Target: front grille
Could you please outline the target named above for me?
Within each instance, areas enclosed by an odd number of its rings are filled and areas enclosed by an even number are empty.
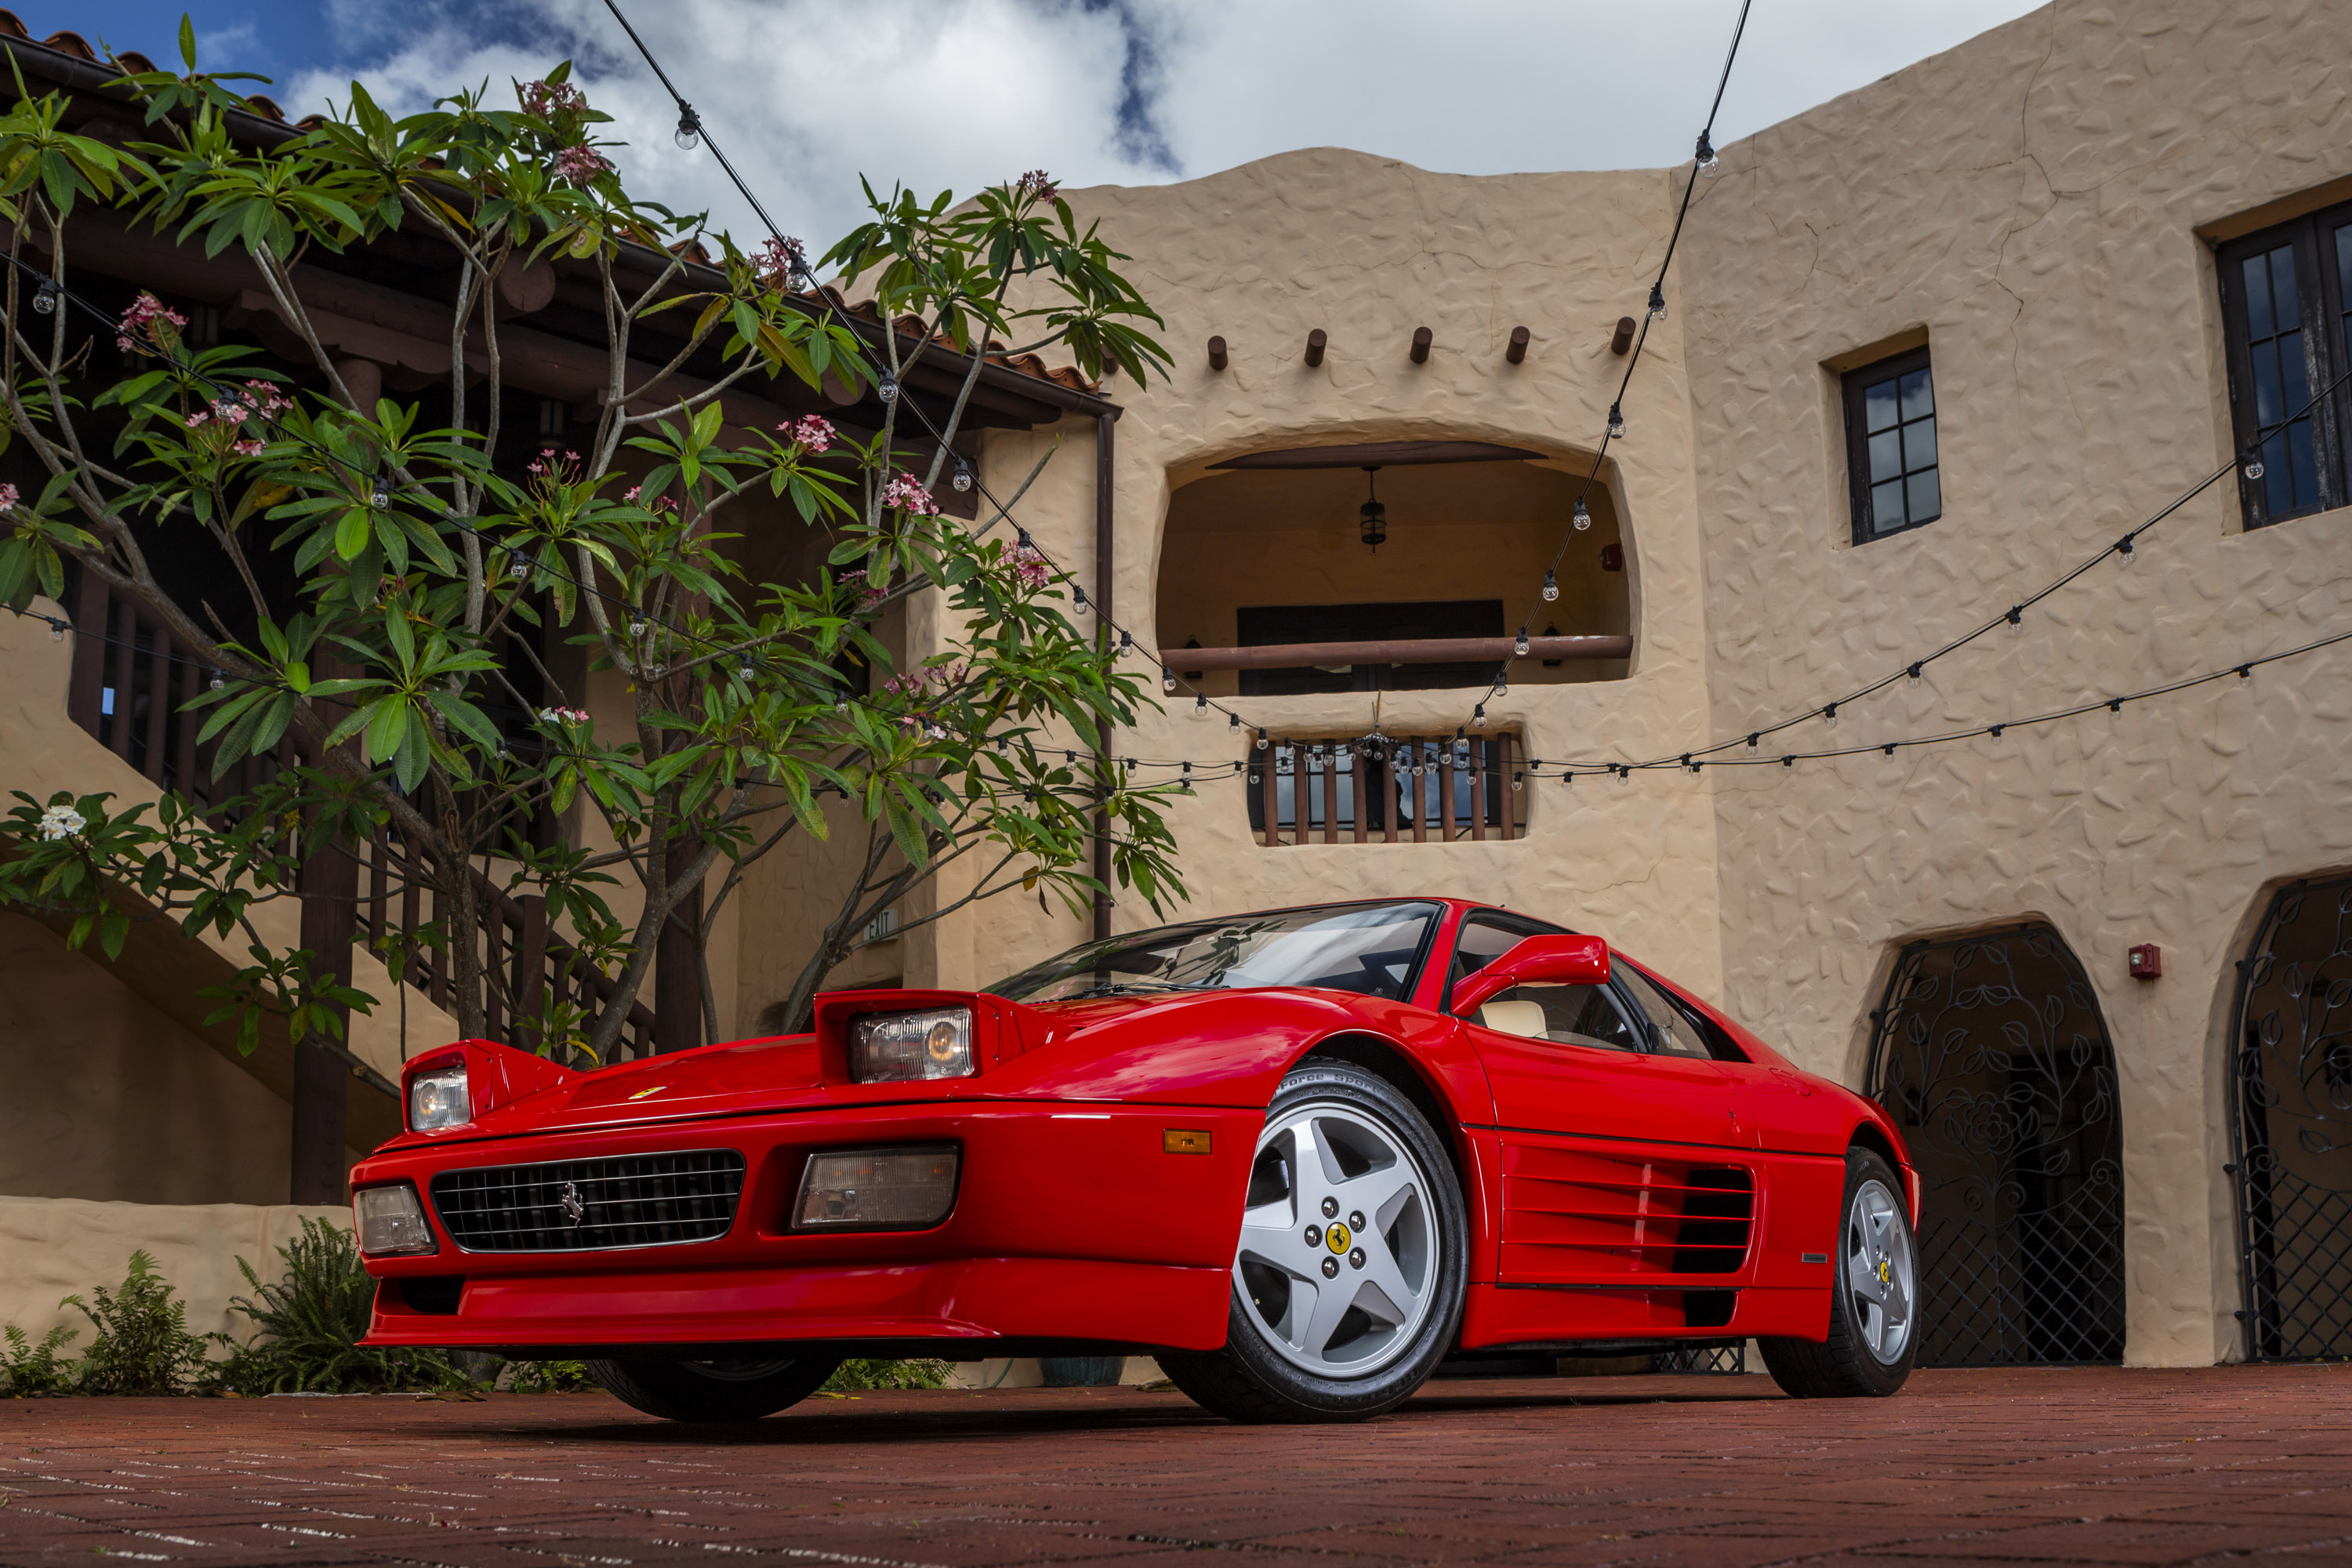
[[[462,1249],[478,1252],[556,1252],[654,1247],[711,1240],[725,1236],[731,1225],[745,1179],[746,1161],[739,1151],[719,1150],[649,1154],[444,1172],[432,1179],[431,1194],[445,1226]]]

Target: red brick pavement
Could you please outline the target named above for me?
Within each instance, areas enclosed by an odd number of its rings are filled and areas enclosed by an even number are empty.
[[[19,1568],[112,1556],[194,1563],[512,1565],[726,1563],[926,1568],[1148,1561],[1208,1548],[1358,1563],[1756,1564],[1893,1562],[2175,1564],[2248,1556],[2352,1562],[2352,1367],[1927,1373],[1890,1402],[1788,1402],[1757,1376],[1440,1383],[1391,1418],[1357,1426],[1250,1429],[1208,1418],[1176,1394],[1115,1390],[940,1391],[815,1400],[747,1431],[723,1433],[647,1421],[600,1394],[448,1402],[404,1398],[0,1401],[0,1564]]]

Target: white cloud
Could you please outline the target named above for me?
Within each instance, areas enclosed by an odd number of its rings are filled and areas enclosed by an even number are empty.
[[[1298,146],[1341,144],[1440,170],[1472,173],[1667,164],[1688,157],[1738,8],[1736,0],[622,0],[633,22],[782,228],[822,247],[860,218],[857,175],[961,193],[1042,166],[1067,184],[1144,183],[1200,174]],[[633,190],[685,210],[708,206],[742,239],[759,227],[708,153],[673,145],[675,109],[599,0],[524,0],[493,9],[442,4],[401,7],[333,0],[344,65],[289,81],[280,101],[307,109],[359,75],[391,105],[411,110],[459,84],[534,77],[559,58],[576,55],[575,77],[631,146],[620,157]],[[1766,0],[1756,7],[1719,121],[1718,142],[1729,142],[2028,11],[2025,0]]]

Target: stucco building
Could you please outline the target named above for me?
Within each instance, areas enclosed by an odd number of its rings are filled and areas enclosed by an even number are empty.
[[[2248,1355],[2352,1354],[2352,1164],[2332,1131],[2352,1110],[2346,910],[2352,907],[2351,648],[2237,667],[2349,629],[2352,263],[2352,37],[2333,7],[2220,8],[2168,1],[2124,9],[2057,4],[1735,144],[1700,184],[1606,457],[1599,451],[1688,170],[1462,177],[1320,148],[1171,185],[1066,193],[1133,261],[1128,272],[1166,317],[1175,371],[983,431],[975,454],[996,489],[1060,442],[1020,520],[1178,679],[1165,709],[1115,748],[1199,780],[1171,808],[1195,911],[1423,891],[1478,895],[1598,932],[1706,992],[1802,1063],[1885,1100],[1930,1173],[1928,1359],[2198,1363]],[[1089,936],[1087,924],[1018,904],[991,904],[862,950],[842,982],[975,986]],[[804,891],[823,864],[774,857],[736,900],[718,1034],[747,1033],[789,985],[811,932]],[[1521,631],[1617,640],[1468,658],[1330,656],[1286,668],[1212,656],[1278,645],[1510,638]],[[2116,542],[2216,472],[2223,476],[2118,551]],[[918,650],[934,629],[919,601],[902,633]],[[1367,544],[1363,507],[1378,496],[1386,538]],[[1153,923],[1148,910],[1117,903],[1113,929]]]

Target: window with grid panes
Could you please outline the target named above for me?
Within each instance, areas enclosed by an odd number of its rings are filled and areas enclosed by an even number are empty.
[[[2231,411],[2238,447],[2256,459],[2242,468],[2239,481],[2244,523],[2249,529],[2347,504],[2345,446],[2352,426],[2352,395],[2335,384],[2352,368],[2352,205],[2346,204],[2224,243],[2215,254],[2227,340]]]
[[[1855,543],[1864,542],[1935,521],[1942,512],[1934,385],[1928,350],[1923,346],[1845,374],[1843,383]]]

